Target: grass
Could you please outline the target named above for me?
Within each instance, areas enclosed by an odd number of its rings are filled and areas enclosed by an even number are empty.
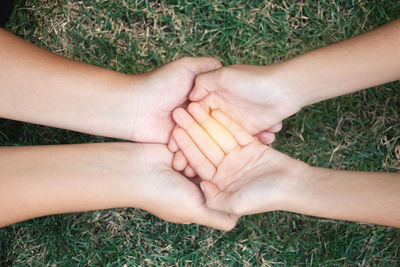
[[[208,0],[142,1],[111,0],[97,1],[33,0],[20,1],[6,29],[48,50],[70,58],[127,73],[141,73],[183,56],[216,56],[224,63],[269,64],[287,59],[316,48],[355,36],[384,24],[398,17],[400,13],[400,2],[396,0],[280,1],[212,1]],[[394,228],[323,219],[284,212],[273,212],[240,218],[237,228],[227,233],[196,225],[184,226],[165,222],[143,211],[132,209],[111,210],[51,216],[31,220],[0,229],[0,266],[44,265],[49,266],[84,266],[88,265],[117,266],[127,265],[172,266],[190,265],[267,266],[283,265],[288,266],[318,265],[329,266],[398,266],[400,257],[400,232]],[[287,119],[275,145],[280,150],[315,166],[339,169],[377,171],[400,171],[400,141],[400,82],[396,82],[316,104]],[[0,145],[38,145],[110,141],[104,138],[30,124],[0,119]]]

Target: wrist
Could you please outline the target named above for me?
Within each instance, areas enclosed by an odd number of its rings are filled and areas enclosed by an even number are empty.
[[[298,213],[312,215],[321,203],[318,201],[321,191],[321,183],[324,183],[321,179],[321,168],[309,166],[307,166],[302,173],[298,175],[291,185],[290,189],[290,197],[288,197],[284,211],[297,212]]]
[[[136,75],[131,75],[129,78],[129,89],[125,91],[123,98],[126,102],[127,107],[124,112],[126,112],[127,116],[125,122],[124,135],[124,139],[136,142],[145,143],[159,143],[156,141],[148,141],[157,136],[162,134],[159,132],[154,133],[153,128],[157,128],[153,121],[151,120],[152,114],[155,110],[154,106],[156,101],[160,96],[154,93],[154,83],[152,83],[154,79],[148,72],[144,74]]]
[[[133,75],[121,74],[116,76],[114,80],[110,82],[110,86],[105,95],[104,98],[108,106],[106,118],[100,126],[101,127],[100,131],[105,132],[102,135],[110,137],[133,141],[133,134],[139,113],[140,113],[141,99],[140,92],[141,94],[142,82],[141,75]]]
[[[298,111],[312,102],[309,98],[308,92],[308,88],[313,85],[306,85],[304,80],[300,80],[301,76],[298,75],[299,71],[294,67],[292,65],[290,61],[283,62],[267,66],[266,67],[271,69],[270,71],[272,74],[272,80],[275,87],[280,90],[284,91],[290,104]]]
[[[277,64],[273,64],[269,65],[263,67],[262,77],[263,89],[268,92],[268,96],[265,100],[266,104],[269,105],[275,103],[276,107],[274,108],[274,112],[280,115],[280,120],[283,120],[292,115],[298,112],[301,108],[305,106],[303,99],[299,97],[299,93],[298,93],[290,80],[292,74],[286,70],[282,63]]]
[[[115,187],[115,198],[118,199],[119,207],[128,207],[141,208],[142,193],[141,190],[141,178],[147,174],[144,171],[144,161],[142,160],[144,155],[142,145],[133,143],[107,143],[107,149],[103,149],[104,158],[96,163],[100,167],[100,176],[102,173],[108,175],[110,180]]]
[[[315,170],[315,168],[301,161],[290,159],[294,161],[294,164],[288,164],[290,167],[290,169],[285,169],[286,174],[280,179],[280,183],[278,187],[280,192],[278,197],[277,206],[276,210],[282,210],[286,211],[297,212],[297,206],[303,204],[298,204],[304,202],[304,193],[309,183],[310,177],[312,177]]]
[[[132,167],[136,162],[139,152],[136,144],[108,143],[100,144],[87,144],[54,146],[16,147],[3,148],[0,152],[6,156],[0,167],[2,171],[0,177],[6,191],[0,189],[1,196],[0,201],[1,207],[0,212],[7,215],[0,219],[0,225],[8,224],[26,219],[53,214],[135,206],[139,201],[135,199],[137,187],[129,187],[133,179],[137,180],[140,175],[136,170],[141,170],[140,166]]]

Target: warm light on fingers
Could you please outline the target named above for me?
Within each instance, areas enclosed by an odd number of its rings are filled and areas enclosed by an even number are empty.
[[[233,151],[238,145],[235,139],[229,131],[220,124],[213,118],[202,108],[200,104],[196,103],[191,103],[188,107],[189,112],[200,126],[205,130],[210,138],[226,153]]]

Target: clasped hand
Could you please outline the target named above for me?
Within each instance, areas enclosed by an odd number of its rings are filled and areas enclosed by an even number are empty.
[[[239,216],[278,208],[279,200],[283,188],[282,184],[292,175],[287,169],[287,164],[294,164],[297,168],[290,168],[294,173],[307,166],[264,145],[273,142],[275,133],[281,129],[281,120],[296,112],[299,108],[291,102],[285,92],[266,79],[268,69],[254,66],[236,66],[222,67],[217,60],[209,58],[187,58],[172,62],[146,75],[151,76],[152,86],[146,85],[154,90],[147,92],[140,99],[156,95],[163,96],[159,101],[157,110],[139,111],[138,118],[147,118],[140,123],[136,122],[136,128],[141,130],[132,133],[147,133],[147,135],[133,135],[133,140],[144,142],[165,142],[166,134],[170,135],[169,150],[174,153],[173,157],[164,151],[164,146],[159,147],[160,152],[154,152],[157,156],[164,155],[162,162],[152,162],[163,175],[170,177],[169,182],[163,181],[163,195],[165,205],[158,205],[146,199],[143,208],[164,219],[175,222],[188,223],[194,222],[226,230],[233,228]],[[190,181],[196,174],[201,180],[201,189],[195,181]],[[183,172],[187,177],[183,177],[172,169]],[[143,145],[144,149],[149,151],[150,145]],[[162,136],[161,140],[155,137]]]

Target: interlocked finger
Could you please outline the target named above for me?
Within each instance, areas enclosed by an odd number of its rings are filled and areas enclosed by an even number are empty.
[[[214,175],[215,175],[216,169],[214,166],[204,154],[199,149],[188,135],[184,129],[178,128],[173,133],[175,139],[180,150],[181,150],[188,161],[191,167],[199,176],[201,178],[205,180],[211,180]]]
[[[185,131],[190,137],[199,149],[210,161],[214,166],[218,166],[222,161],[225,155],[223,150],[219,147],[207,133],[192,117],[188,112],[181,108],[177,108],[173,113],[173,117],[178,126],[185,130]],[[173,135],[175,142],[179,144],[179,140]],[[176,131],[174,129],[174,134]]]
[[[217,110],[213,110],[211,114],[212,117],[219,123],[229,130],[239,145],[243,147],[247,145],[255,140],[255,138],[250,134],[241,126],[222,112],[223,111]]]
[[[216,121],[202,108],[200,104],[194,102],[188,105],[188,110],[189,112],[201,126],[207,132],[223,151],[227,154],[229,153],[238,147],[238,144],[235,139],[229,131],[223,126]]]

